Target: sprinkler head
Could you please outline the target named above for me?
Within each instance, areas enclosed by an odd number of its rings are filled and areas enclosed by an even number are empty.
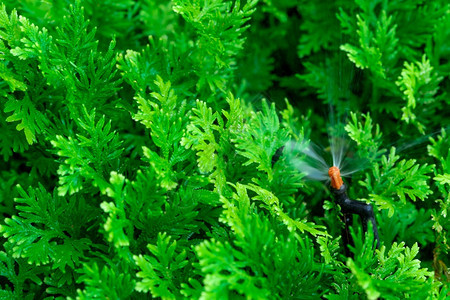
[[[335,189],[339,190],[343,184],[343,181],[341,177],[339,168],[335,166],[331,166],[328,171],[328,175],[330,176],[331,182],[331,186]]]
[[[349,245],[355,246],[348,227],[351,226],[351,215],[356,214],[361,217],[364,232],[366,232],[368,228],[368,224],[371,223],[373,232],[374,240],[378,249],[380,242],[374,212],[372,205],[356,200],[351,200],[346,193],[347,188],[344,184],[338,167],[333,166],[328,169],[328,174],[331,180],[331,191],[335,199],[336,203],[340,206],[345,227],[342,233],[343,240],[344,242],[346,255],[350,257]]]

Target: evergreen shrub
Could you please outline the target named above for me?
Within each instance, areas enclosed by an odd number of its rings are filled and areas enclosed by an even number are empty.
[[[341,0],[337,1],[271,0],[65,0],[31,1],[4,0],[0,7],[0,270],[0,299],[449,299],[450,221],[450,7],[447,0]],[[364,233],[357,215],[349,229],[354,241],[348,257],[343,252],[341,211],[331,197],[325,173],[312,178],[305,156],[313,142],[326,158],[340,147],[349,147],[343,162],[358,162],[356,172],[345,178],[350,198],[373,204],[380,235],[381,248],[374,250],[373,233]]]

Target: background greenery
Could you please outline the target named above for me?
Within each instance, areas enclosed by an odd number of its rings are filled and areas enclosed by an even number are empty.
[[[450,8],[446,1],[403,0],[276,1],[166,0],[26,1],[3,1],[0,11],[0,151],[4,161],[0,165],[0,201],[1,227],[0,278],[2,299],[50,299],[63,298],[92,299],[162,298],[225,299],[367,299],[446,299],[449,294],[449,269],[450,141],[448,135],[450,120]],[[374,204],[382,247],[374,252],[370,234],[365,238],[355,217],[353,258],[344,257],[339,212],[323,182],[307,180],[301,166],[303,146],[310,140],[322,146],[325,157],[329,153],[327,132],[335,136],[343,122],[346,134],[338,136],[352,147],[348,155],[365,159],[359,170],[347,179],[350,197]]]

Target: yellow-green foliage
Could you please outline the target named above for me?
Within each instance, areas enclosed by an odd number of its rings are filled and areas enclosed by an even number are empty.
[[[248,0],[72,0],[22,1],[4,0],[0,7],[0,299],[186,299],[445,299],[449,294],[450,221],[450,96],[450,7],[446,0],[423,1],[347,0],[338,1]],[[348,145],[345,162],[358,161],[356,171],[346,181],[350,198],[373,203],[380,235],[381,249],[373,249],[373,234],[363,235],[359,219],[354,219],[352,257],[344,256],[339,207],[334,204],[324,182],[308,180],[302,162],[309,141],[327,146],[329,131],[334,145]]]

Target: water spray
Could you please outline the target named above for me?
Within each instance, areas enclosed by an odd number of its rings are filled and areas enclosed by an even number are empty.
[[[348,148],[345,139],[338,137],[331,136],[330,141],[332,161],[332,168],[319,151],[321,148],[310,142],[306,142],[300,143],[290,142],[286,145],[288,150],[286,154],[289,160],[297,170],[301,170],[309,180],[320,181],[331,180],[330,189],[336,203],[340,206],[345,227],[342,233],[343,242],[346,256],[350,256],[349,245],[355,245],[350,233],[350,226],[352,226],[352,215],[356,214],[360,216],[364,232],[367,232],[369,221],[371,224],[375,242],[378,249],[380,242],[373,208],[371,204],[366,204],[364,201],[352,200],[347,196],[347,187],[342,178],[358,171],[362,169],[362,164],[349,166],[349,161],[344,162]],[[272,166],[285,148],[285,147],[278,149],[272,160]],[[345,167],[345,171],[341,170]],[[353,158],[354,162],[357,159]]]
[[[368,223],[371,222],[374,237],[374,241],[376,241],[376,247],[379,248],[380,242],[374,213],[372,205],[360,201],[348,199],[347,188],[342,179],[339,167],[333,166],[328,169],[328,174],[331,180],[331,185],[330,189],[337,203],[341,208],[343,215],[343,221],[345,225],[345,228],[342,234],[346,255],[349,256],[350,252],[348,246],[354,244],[349,231],[350,224],[352,215],[355,214],[359,215],[361,219],[364,232],[367,232]]]

